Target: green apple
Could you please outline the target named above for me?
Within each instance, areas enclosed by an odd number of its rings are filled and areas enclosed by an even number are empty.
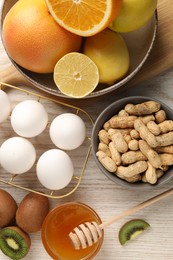
[[[110,25],[109,28],[117,32],[128,32],[133,31],[141,27],[151,19],[157,7],[157,0],[122,0],[122,8],[119,14],[115,19]]]

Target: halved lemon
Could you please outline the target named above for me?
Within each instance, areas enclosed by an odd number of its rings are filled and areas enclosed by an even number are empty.
[[[98,1],[92,0],[46,0],[47,5],[50,12],[59,25],[60,25],[67,30],[78,35],[85,36],[90,36],[95,34],[106,28],[115,18],[118,14],[121,8],[122,0],[96,0]]]
[[[87,56],[83,54],[76,52],[72,52],[63,56],[56,64],[54,70],[54,81],[59,90],[64,94],[70,97],[75,98],[81,98],[86,96],[92,92],[97,86],[99,82],[99,72],[97,67],[95,63]]]

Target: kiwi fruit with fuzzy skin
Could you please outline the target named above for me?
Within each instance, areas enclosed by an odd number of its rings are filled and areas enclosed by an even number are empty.
[[[48,198],[43,195],[37,194],[38,193],[29,192],[23,199],[19,205],[16,214],[16,224],[26,232],[28,233],[32,233],[40,231],[44,220],[49,211],[49,202]]]
[[[11,225],[11,224],[15,218],[15,216],[17,208],[17,204],[13,197],[6,191],[2,189],[0,189],[0,228],[2,228],[6,226]]]
[[[2,228],[4,229],[0,230],[0,248],[3,253],[10,258],[14,260],[16,260],[24,258],[27,254],[29,250],[31,245],[31,241],[29,235],[25,233],[25,232],[18,227],[14,226],[9,226],[11,227]]]
[[[148,229],[150,226],[145,220],[139,219],[134,219],[129,221],[122,226],[119,232],[119,240],[121,245],[127,244],[126,243],[130,240],[131,240],[140,234],[144,231]]]

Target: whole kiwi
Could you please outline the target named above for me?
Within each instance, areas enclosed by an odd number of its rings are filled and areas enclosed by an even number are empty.
[[[44,220],[49,211],[49,202],[48,198],[42,195],[33,192],[29,192],[23,199],[19,205],[16,214],[16,224],[25,231],[25,232],[30,233],[38,232],[41,228]]]
[[[17,204],[13,197],[6,191],[2,189],[0,189],[0,228],[2,228],[6,226],[11,224],[15,218],[15,216],[17,208]]]

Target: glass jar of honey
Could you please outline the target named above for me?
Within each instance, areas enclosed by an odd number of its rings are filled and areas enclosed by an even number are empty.
[[[68,203],[65,203],[55,208],[49,212],[43,224],[42,229],[42,241],[45,248],[49,255],[55,260],[91,260],[96,256],[99,251],[103,241],[104,232],[102,230],[102,238],[98,240],[98,242],[91,246],[85,249],[76,250],[73,245],[69,237],[69,234],[74,228],[82,223],[95,221],[99,224],[101,223],[101,219],[94,210],[85,204],[77,202],[72,202]]]

